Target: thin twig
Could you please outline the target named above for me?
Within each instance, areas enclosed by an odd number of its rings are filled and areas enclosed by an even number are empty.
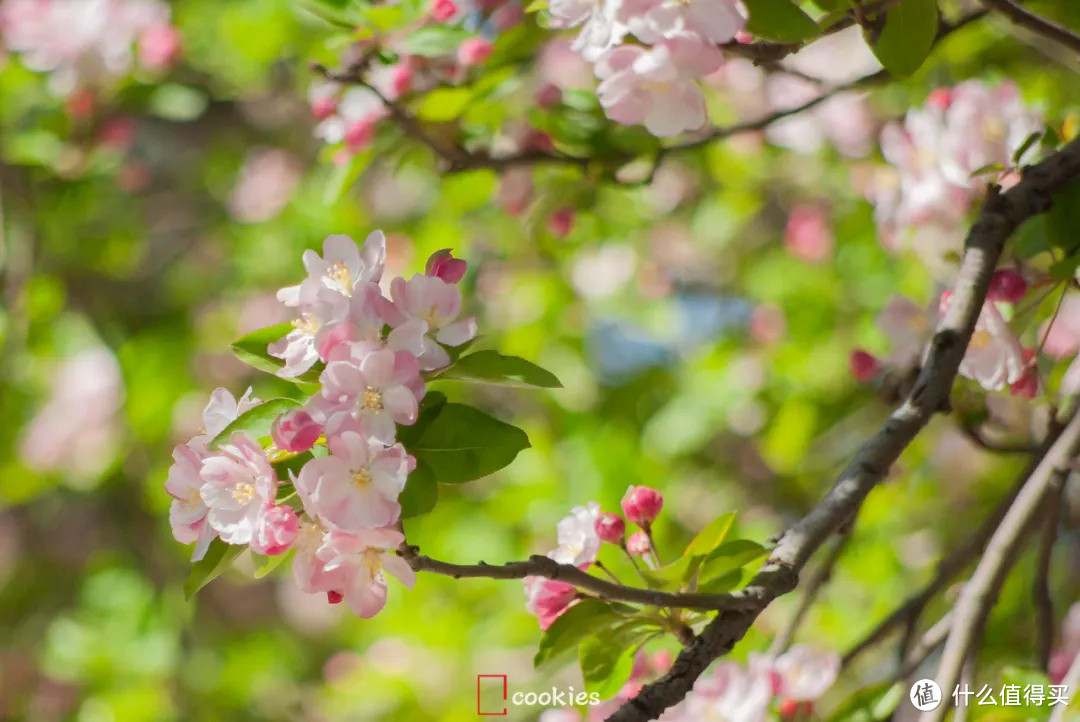
[[[1012,0],[981,0],[985,6],[1004,15],[1012,22],[1037,34],[1050,39],[1068,48],[1076,53],[1080,53],[1080,36],[1067,28],[1040,16],[1022,7]]]
[[[1022,181],[1003,193],[992,186],[979,216],[968,234],[951,304],[938,325],[921,373],[909,397],[892,413],[882,428],[860,448],[852,462],[818,505],[783,534],[765,565],[739,594],[753,594],[760,606],[720,614],[702,630],[694,643],[684,649],[664,676],[643,688],[608,718],[607,722],[647,722],[683,699],[713,659],[730,651],[773,599],[792,591],[808,558],[839,528],[853,517],[863,501],[937,411],[947,407],[948,397],[986,297],[991,277],[1007,239],[1025,219],[1049,209],[1056,193],[1080,173],[1080,139],[1076,139],[1037,165],[1024,169]]]
[[[1031,454],[1039,448],[1037,443],[1019,441],[998,441],[988,438],[981,427],[958,424],[957,428],[971,441],[984,450],[1004,454]]]

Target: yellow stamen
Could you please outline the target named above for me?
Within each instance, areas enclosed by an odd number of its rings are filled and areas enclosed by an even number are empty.
[[[255,486],[250,483],[241,483],[236,485],[232,491],[232,496],[234,500],[241,504],[247,504],[251,502],[255,495]]]
[[[369,469],[365,467],[354,472],[352,479],[355,484],[361,488],[368,486],[371,482],[371,475]]]
[[[361,410],[379,411],[383,410],[383,404],[382,393],[378,390],[372,387],[368,387],[363,393],[361,399]]]
[[[980,350],[990,345],[992,338],[991,334],[984,330],[979,330],[973,333],[969,346],[969,349]]]
[[[328,277],[339,285],[342,291],[346,295],[351,295],[352,287],[352,278],[348,268],[343,262],[337,261],[329,269],[327,273]]]
[[[298,330],[307,335],[313,335],[319,330],[320,324],[318,320],[310,312],[304,312],[299,319],[292,320],[292,325]]]

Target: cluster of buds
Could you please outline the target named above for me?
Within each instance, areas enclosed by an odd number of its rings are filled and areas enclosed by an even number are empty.
[[[270,429],[271,446],[265,449],[251,432],[237,429],[220,439],[235,420],[261,403],[248,392],[237,401],[226,389],[216,390],[203,414],[204,434],[176,447],[165,490],[174,498],[169,518],[177,541],[195,544],[194,559],[200,559],[214,540],[248,547],[256,554],[272,556],[295,550],[293,574],[304,592],[325,594],[330,603],[345,601],[358,616],[371,617],[385,605],[388,573],[411,588],[416,574],[395,551],[405,541],[398,525],[401,513],[399,498],[416,461],[396,439],[398,425],[414,424],[426,391],[424,373],[442,369],[451,362],[446,347],[459,346],[476,336],[475,320],[459,318],[463,298],[457,285],[467,266],[445,249],[428,260],[426,273],[392,280],[388,299],[379,286],[386,252],[384,235],[376,231],[359,247],[347,236],[331,236],[324,242],[323,255],[307,250],[302,258],[309,274],[300,284],[280,290],[278,300],[298,314],[290,332],[266,350],[284,362],[278,374],[291,379],[313,371],[317,363],[319,388],[304,404],[277,414]],[[294,468],[283,474],[276,465],[292,461]]]

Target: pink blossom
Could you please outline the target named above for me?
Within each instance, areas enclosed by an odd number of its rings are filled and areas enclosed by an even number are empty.
[[[355,531],[384,527],[396,521],[400,513],[398,498],[415,463],[400,443],[389,446],[367,435],[364,425],[347,414],[338,414],[328,422],[327,444],[330,455],[307,462],[296,479],[295,486],[307,510],[340,531]]]
[[[645,532],[640,530],[630,535],[626,541],[626,549],[629,554],[636,556],[643,556],[649,553],[651,546],[648,536]]]
[[[1020,377],[1010,385],[1010,394],[1033,400],[1038,394],[1040,383],[1035,349],[1023,348],[1023,357],[1026,363],[1023,371]]]
[[[244,223],[258,223],[267,221],[277,216],[291,199],[300,175],[300,164],[297,158],[285,150],[270,148],[256,148],[246,155],[235,185],[226,203],[230,214],[234,219]]]
[[[274,446],[279,449],[292,452],[302,452],[311,448],[322,433],[323,429],[307,412],[301,409],[281,413],[275,418],[271,427],[271,436]]]
[[[564,238],[570,234],[575,224],[576,213],[573,207],[565,206],[557,209],[549,216],[547,225],[550,232],[557,238]]]
[[[779,676],[780,681],[778,693],[782,697],[798,701],[814,701],[821,697],[835,682],[840,670],[840,656],[832,650],[818,650],[805,645],[794,645],[774,660],[772,667]]]
[[[663,496],[659,491],[645,486],[629,486],[620,503],[627,520],[640,526],[647,527],[659,514],[663,506]]]
[[[987,301],[983,306],[970,342],[959,369],[960,376],[977,381],[985,390],[998,391],[1015,382],[1020,378],[1026,366],[1021,346],[993,302]],[[942,295],[942,308],[947,308],[949,299],[947,294]]]
[[[316,517],[300,519],[296,538],[293,545],[295,552],[293,563],[293,576],[298,587],[307,594],[323,593],[337,595],[337,601],[341,601],[347,581],[345,571],[341,566],[327,571],[324,560],[319,557],[319,553],[326,543],[330,533],[323,521]],[[330,598],[330,603],[335,603],[334,599]]]
[[[877,358],[865,350],[859,349],[854,349],[849,356],[849,369],[853,378],[860,383],[869,383],[875,380],[882,370],[882,364]]]
[[[254,535],[251,541],[251,547],[254,552],[267,556],[274,556],[286,552],[294,543],[298,535],[298,518],[293,509],[285,505],[268,505],[263,507],[257,521]]]
[[[203,457],[200,453],[187,444],[176,445],[173,451],[173,463],[168,472],[164,490],[173,498],[170,508],[169,517],[174,539],[183,544],[196,543],[191,561],[197,561],[203,557],[209,544],[217,535],[215,530],[205,521],[208,509],[200,494],[203,481],[200,475]]]
[[[247,432],[237,431],[231,437],[229,443],[221,445],[220,452],[203,459],[200,475],[204,483],[200,490],[203,502],[208,508],[206,520],[225,542],[232,544],[248,544],[254,538],[261,510],[275,501],[278,479],[261,446]]]
[[[240,415],[262,403],[262,401],[252,395],[252,390],[250,386],[239,399],[235,398],[231,392],[224,388],[219,387],[213,391],[209,400],[202,413],[202,419],[205,436],[197,437],[190,442],[194,448],[205,451],[206,445],[224,430],[227,426],[235,421]]]
[[[458,283],[465,274],[467,269],[466,261],[453,257],[452,249],[442,249],[432,254],[426,263],[425,270],[426,275],[440,278],[447,283]]]
[[[387,596],[386,572],[395,577],[409,590],[415,585],[415,573],[405,560],[393,553],[405,540],[403,534],[393,529],[365,529],[354,533],[331,531],[325,534],[317,555],[325,574],[342,576],[341,587],[333,590],[343,596],[344,601],[355,614],[363,618],[370,618],[379,612],[385,604]]]
[[[784,235],[785,245],[792,254],[802,260],[810,262],[822,261],[832,252],[833,239],[829,225],[828,217],[822,209],[816,206],[800,205],[792,209]]]
[[[906,368],[920,362],[932,324],[935,319],[931,309],[921,306],[905,296],[893,296],[877,316],[875,322],[878,327],[892,342],[892,351],[888,358],[888,364],[895,367]],[[880,367],[872,373],[875,377]]]
[[[1067,293],[1060,306],[1055,318],[1043,324],[1039,331],[1038,338],[1046,338],[1042,348],[1043,352],[1056,359],[1063,359],[1075,356],[1080,349],[1080,294],[1072,293]]]
[[[689,721],[710,719],[735,720],[742,722],[765,722],[772,691],[768,676],[753,670],[747,670],[733,662],[722,661],[715,666],[712,673],[699,678],[684,703],[677,719]]]
[[[331,116],[336,112],[338,102],[336,98],[332,96],[323,96],[312,100],[311,105],[312,114],[316,119],[323,120]]]
[[[561,615],[574,601],[577,593],[575,587],[566,583],[541,577],[532,576],[524,578],[525,592],[527,597],[526,606],[527,611],[537,617],[542,630],[547,630],[557,617]]]
[[[596,530],[596,522],[600,514],[600,508],[598,502],[590,502],[585,506],[572,507],[571,514],[559,521],[557,528],[558,547],[548,555],[558,562],[580,567],[587,566],[596,560],[601,542]]]
[[[449,20],[458,13],[458,8],[453,0],[433,0],[431,7],[431,16],[440,22],[445,22]]]
[[[413,72],[411,67],[405,62],[401,62],[391,67],[391,75],[390,84],[393,92],[391,97],[396,98],[404,95],[411,90],[413,81]]]
[[[457,58],[459,63],[465,67],[471,67],[481,65],[491,56],[494,47],[490,40],[479,37],[471,37],[462,42],[457,51]]]
[[[622,4],[622,0],[551,0],[548,10],[550,14],[552,27],[558,28],[582,27],[571,47],[590,62],[597,60],[603,53],[619,43],[625,35],[627,30],[620,18]]]
[[[625,522],[619,515],[612,513],[600,513],[594,523],[595,534],[603,541],[614,544],[623,544],[625,537]]]
[[[732,40],[746,23],[746,10],[738,0],[628,0],[626,4],[627,26],[630,32],[643,42],[651,44],[687,33],[698,35],[713,43],[724,43]]]
[[[532,170],[526,166],[512,168],[499,176],[499,184],[495,197],[495,202],[509,214],[515,216],[520,215],[527,207],[533,196]]]
[[[375,124],[389,113],[381,97],[367,87],[353,86],[343,90],[337,83],[321,83],[313,86],[309,94],[313,109],[317,103],[327,104],[326,97],[334,100],[334,112],[322,118],[314,132],[315,136],[332,145],[346,141],[351,129],[353,145],[353,150],[359,150],[367,133],[373,133]]]
[[[371,116],[367,116],[353,121],[346,127],[345,133],[343,138],[347,148],[351,151],[356,152],[360,152],[368,148],[374,140],[376,128],[377,119]]]
[[[160,24],[148,28],[142,32],[138,44],[138,58],[141,65],[152,70],[163,70],[172,66],[178,60],[181,50],[181,37],[179,31],[173,26],[169,24]]]
[[[360,284],[380,281],[386,257],[386,240],[382,231],[376,230],[369,234],[360,248],[348,235],[330,235],[324,240],[322,257],[314,250],[306,250],[303,255],[303,263],[308,275],[300,284],[282,289],[278,292],[278,299],[288,307],[297,307],[320,300],[319,292],[323,288],[344,296],[350,296]]]
[[[358,358],[330,362],[320,377],[322,388],[319,396],[312,400],[313,407],[325,418],[329,419],[335,412],[346,411],[365,423],[366,430],[374,438],[386,444],[394,443],[396,424],[410,425],[416,421],[419,401],[423,396],[423,386],[416,357],[406,352],[396,352],[389,349],[380,349],[364,353]]]
[[[717,70],[722,60],[719,49],[691,35],[666,40],[647,49],[640,46],[622,45],[606,53],[598,60],[595,70],[600,82],[597,88],[598,97],[608,117],[624,125],[643,124],[650,133],[663,138],[702,127],[706,121],[704,96],[694,80]]]
[[[1011,303],[1015,303],[1021,300],[1028,290],[1028,285],[1022,274],[1015,270],[996,270],[991,278],[987,296],[987,300]]]
[[[268,354],[284,361],[283,367],[276,373],[284,378],[294,378],[308,371],[316,362],[327,358],[325,350],[333,345],[334,337],[327,338],[323,330],[338,326],[345,320],[349,309],[349,299],[328,288],[309,287],[307,291],[315,295],[306,299],[300,306],[300,316],[292,321],[293,329],[280,339],[270,344],[267,349]],[[282,291],[277,298],[282,299]]]
[[[461,310],[462,298],[460,289],[452,283],[448,283],[441,278],[416,273],[411,279],[396,278],[392,281],[390,291],[392,302],[382,304],[382,314],[395,330],[411,322],[419,321],[425,324],[421,346],[417,355],[421,369],[431,370],[448,366],[451,358],[442,346],[460,346],[476,336],[476,323],[473,317],[457,320]]]

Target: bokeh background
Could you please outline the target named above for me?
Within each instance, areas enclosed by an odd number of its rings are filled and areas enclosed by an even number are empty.
[[[393,585],[387,610],[368,621],[299,593],[287,578],[252,581],[243,561],[188,603],[182,593],[190,550],[171,540],[163,484],[172,446],[199,431],[199,411],[217,385],[265,398],[296,393],[292,386],[240,364],[227,350],[234,337],[287,319],[273,293],[301,278],[300,253],[331,233],[388,232],[391,276],[420,270],[428,253],[450,246],[471,265],[462,286],[487,346],[535,361],[560,376],[563,390],[521,391],[443,383],[440,389],[526,428],[533,447],[492,478],[442,490],[436,511],[408,524],[410,540],[435,557],[462,562],[515,560],[553,546],[555,524],[572,506],[594,500],[613,511],[628,484],[657,486],[668,500],[659,541],[670,554],[717,514],[736,510],[740,536],[762,541],[811,507],[862,440],[887,414],[888,402],[850,377],[847,354],[856,346],[886,355],[891,345],[874,319],[898,292],[928,305],[938,288],[924,265],[879,244],[866,191],[881,166],[876,132],[936,87],[971,78],[1016,80],[1025,98],[1061,124],[1080,106],[1076,72],[998,21],[975,23],[949,38],[915,77],[773,127],[665,158],[651,179],[598,178],[573,165],[442,175],[430,153],[389,131],[369,151],[344,164],[316,137],[308,100],[312,60],[335,65],[349,36],[289,0],[178,0],[169,7],[183,51],[166,69],[129,68],[86,95],[58,92],[54,81],[0,43],[0,718],[91,722],[165,720],[475,720],[475,674],[506,673],[514,690],[576,684],[577,669],[535,674],[531,662],[539,634],[519,583],[422,576],[411,593]],[[933,573],[934,563],[973,528],[1019,473],[1023,461],[983,452],[942,417],[919,439],[868,503],[831,581],[798,638],[841,652]],[[528,22],[540,61],[512,67],[514,86],[491,100],[488,123],[512,143],[531,116],[535,89],[552,83],[584,109],[547,123],[555,135],[602,122],[590,97],[593,80],[560,39]],[[755,117],[799,98],[798,79],[733,60],[710,81],[710,110],[717,123]],[[1031,557],[1024,558],[991,620],[982,665],[1034,668]],[[1059,619],[1078,591],[1077,527],[1069,504],[1053,574]],[[877,681],[893,661],[888,647],[845,672],[824,706],[823,719],[853,691]],[[876,66],[857,52],[857,37],[805,66],[856,77]],[[734,656],[764,647],[796,603],[786,598],[769,609]],[[998,396],[993,413],[1021,437],[1040,422],[1023,401]],[[1039,3],[1050,16],[1080,21],[1072,2]],[[926,613],[928,621],[948,609],[948,592]]]

